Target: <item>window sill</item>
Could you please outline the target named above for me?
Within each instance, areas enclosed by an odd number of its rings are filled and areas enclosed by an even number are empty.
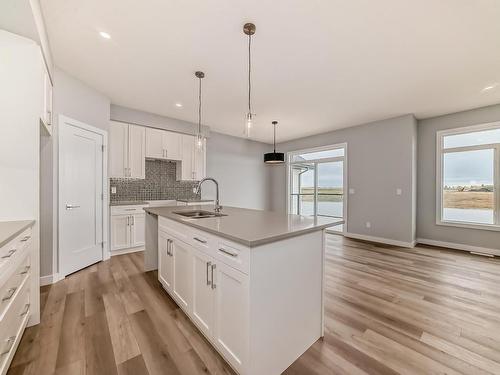
[[[464,222],[446,221],[438,221],[440,220],[436,221],[436,225],[445,226],[464,228],[471,229],[481,230],[496,231],[500,231],[500,225],[492,224],[477,224]]]

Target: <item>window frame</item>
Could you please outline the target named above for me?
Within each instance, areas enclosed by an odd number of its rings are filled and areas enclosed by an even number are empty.
[[[335,144],[310,148],[291,151],[287,152],[286,159],[286,206],[287,214],[289,214],[292,206],[291,201],[292,192],[291,190],[292,176],[291,169],[294,164],[299,164],[302,162],[292,162],[293,157],[300,154],[324,151],[335,149],[344,149],[344,156],[328,158],[323,158],[303,161],[302,163],[306,164],[310,163],[316,165],[316,169],[318,163],[323,163],[339,161],[343,161],[343,188],[344,192],[343,197],[343,203],[342,218],[344,221],[343,228],[343,232],[347,232],[348,195],[348,147],[347,143],[338,143],[340,144]],[[315,171],[315,175],[314,212],[317,213],[317,190],[318,178],[317,171]]]
[[[500,129],[500,122],[488,123],[458,128],[443,130],[436,133],[436,225],[475,229],[495,231],[500,231],[500,143],[444,148],[444,139],[446,136],[471,133],[488,130]],[[452,153],[482,150],[492,150],[494,151],[494,177],[493,181],[494,187],[494,224],[475,223],[471,222],[447,220],[443,220],[443,213],[444,209],[443,205],[444,177],[444,156],[448,153]]]

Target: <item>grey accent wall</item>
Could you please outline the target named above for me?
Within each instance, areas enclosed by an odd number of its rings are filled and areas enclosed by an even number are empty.
[[[192,199],[200,198],[192,191],[197,186],[197,182],[189,181],[177,181],[176,176],[176,168],[178,163],[174,161],[146,159],[145,166],[145,179],[115,178],[110,178],[109,186],[110,192],[110,202],[123,201],[138,201],[161,200]],[[116,194],[111,194],[111,188],[116,186]]]
[[[347,142],[348,186],[355,189],[355,194],[348,196],[347,219],[347,232],[355,234],[376,237],[408,243],[415,241],[415,230],[416,214],[415,210],[416,190],[415,172],[416,160],[416,140],[417,124],[413,114],[384,120],[313,136],[277,145],[280,152],[285,152]],[[273,167],[271,198],[273,210],[286,212],[286,166]],[[402,188],[402,196],[396,195],[396,188]],[[366,228],[366,222],[371,222],[371,228]]]
[[[500,121],[500,104],[476,109],[418,121],[418,200],[417,223],[417,237],[419,238],[496,249],[500,249],[500,232],[463,228],[436,225],[436,135],[437,131],[486,123]]]
[[[53,275],[53,253],[57,251],[57,198],[58,176],[57,172],[58,154],[58,118],[60,114],[101,129],[107,130],[109,125],[110,109],[110,100],[102,94],[61,70],[56,67],[54,77],[53,100],[53,133],[51,137],[41,137],[40,179],[41,189],[40,193],[41,199],[41,219],[40,223],[41,229],[40,258],[41,276]]]
[[[213,132],[207,142],[207,175],[216,178],[220,185],[221,205],[270,210],[271,206],[270,198],[271,180],[271,174],[273,167],[263,163],[263,153],[272,151],[271,145]],[[215,195],[212,184],[207,182],[202,191],[202,198],[213,199]]]

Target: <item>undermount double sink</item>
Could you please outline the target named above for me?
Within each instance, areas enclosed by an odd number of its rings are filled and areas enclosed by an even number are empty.
[[[188,211],[175,211],[172,213],[177,214],[188,218],[195,219],[210,218],[215,217],[219,217],[228,216],[225,214],[219,213],[211,211],[201,210],[192,210]]]

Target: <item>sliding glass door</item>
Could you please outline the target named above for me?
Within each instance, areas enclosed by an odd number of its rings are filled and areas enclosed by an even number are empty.
[[[289,200],[288,209],[289,213],[310,216],[321,216],[345,218],[345,197],[344,193],[345,175],[345,145],[338,145],[325,148],[309,150],[305,150],[289,153],[288,157],[289,171]]]

